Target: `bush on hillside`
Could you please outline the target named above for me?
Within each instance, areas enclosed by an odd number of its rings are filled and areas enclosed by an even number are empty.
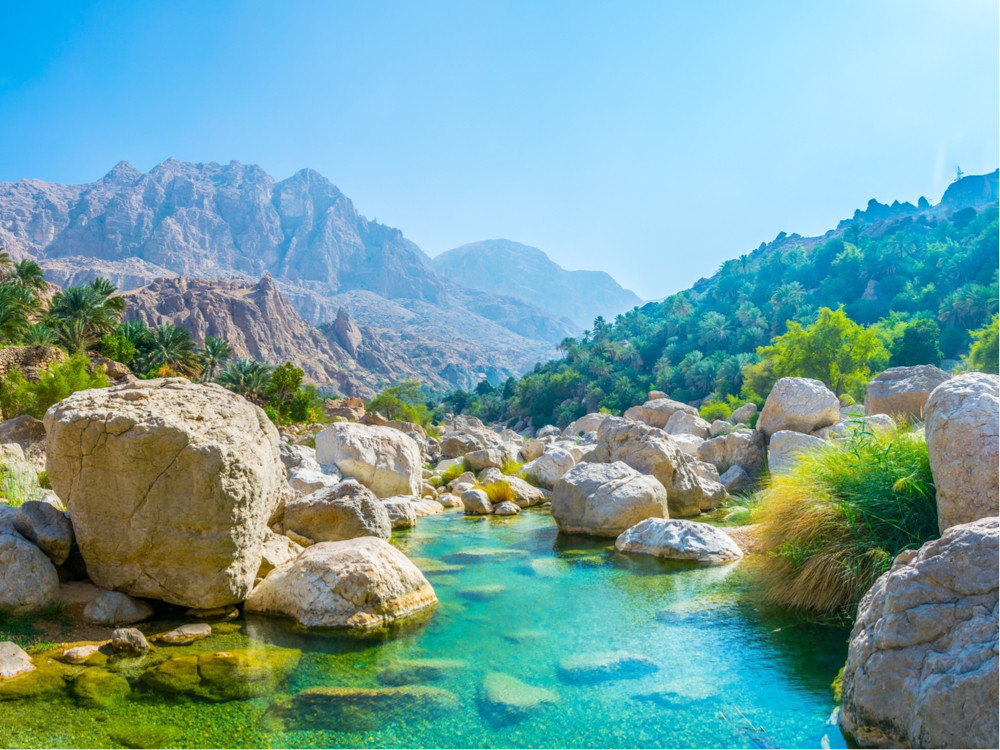
[[[768,603],[820,612],[852,611],[877,578],[889,568],[895,556],[938,536],[935,493],[926,444],[921,433],[900,430],[880,435],[859,428],[841,444],[832,444],[813,454],[804,455],[789,473],[773,476],[771,486],[764,491],[755,518],[759,523],[763,557],[758,576],[762,595]]]
[[[28,381],[17,367],[11,368],[0,382],[0,407],[6,420],[26,413],[41,420],[49,407],[77,391],[95,388],[103,388],[111,385],[102,365],[92,369],[89,358],[81,354],[76,354],[64,361],[50,365],[48,369],[40,369],[38,382]]]
[[[979,329],[969,332],[973,340],[969,355],[965,359],[966,366],[973,370],[996,374],[1000,373],[1000,316],[994,315],[990,323]]]

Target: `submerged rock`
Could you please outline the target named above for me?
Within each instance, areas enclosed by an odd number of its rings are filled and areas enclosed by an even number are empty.
[[[559,663],[558,674],[560,679],[568,683],[583,684],[625,679],[636,679],[658,671],[658,666],[650,659],[642,655],[623,652],[607,652],[605,653],[581,654],[566,658]]]
[[[277,704],[271,710],[272,715],[284,720],[287,727],[302,730],[370,731],[382,728],[386,723],[411,719],[427,719],[460,712],[460,703],[456,695],[439,687],[411,686],[375,688],[349,687],[323,687],[304,690]]]
[[[131,695],[131,687],[129,683],[124,677],[99,668],[87,668],[73,681],[71,692],[81,706],[88,708],[108,709],[120,704]]]
[[[415,683],[432,682],[442,680],[454,675],[456,671],[468,668],[468,662],[456,659],[428,659],[419,659],[401,660],[382,670],[377,677],[378,681],[384,685],[399,686]]]
[[[142,681],[151,688],[167,694],[184,694],[216,701],[242,700],[270,694],[291,672],[299,663],[301,651],[268,645],[262,648],[242,649],[178,656],[166,660],[142,676]]]
[[[616,540],[615,546],[620,552],[652,555],[663,559],[687,561],[709,564],[720,564],[737,561],[743,557],[741,549],[725,532],[708,524],[676,519],[649,518],[623,532]]]
[[[181,626],[158,636],[155,640],[171,645],[181,646],[189,644],[208,637],[212,634],[212,628],[210,624],[206,623],[194,623]]]
[[[521,721],[539,709],[558,702],[558,696],[554,691],[529,685],[509,675],[491,671],[485,677],[480,688],[479,702],[480,712],[487,720],[496,725],[508,725]]]

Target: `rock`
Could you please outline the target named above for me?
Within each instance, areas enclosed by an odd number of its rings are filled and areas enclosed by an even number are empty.
[[[318,469],[299,467],[287,471],[288,483],[298,496],[306,496],[320,490],[336,486],[342,480],[338,473],[331,474]]]
[[[322,730],[342,732],[375,731],[392,722],[423,720],[455,715],[462,710],[457,695],[437,687],[417,685],[395,687],[372,688],[356,687],[320,687],[303,690],[272,707],[273,715],[283,719],[287,728],[297,730]]]
[[[682,434],[677,435],[672,435],[674,442],[682,453],[696,459],[698,449],[705,441],[705,439],[694,435]]]
[[[14,528],[26,539],[36,545],[57,565],[63,564],[69,556],[74,540],[73,529],[70,521],[66,514],[47,502],[29,500],[23,503],[18,509],[14,522]]]
[[[772,474],[785,473],[792,469],[800,456],[822,449],[827,444],[825,440],[798,432],[790,431],[780,431],[772,435],[768,450],[769,469]]]
[[[647,395],[647,401],[652,401],[660,399],[666,399],[669,397],[667,393],[659,390],[650,390]]]
[[[714,420],[709,427],[709,437],[716,437],[720,435],[729,434],[734,428],[734,424],[725,420]]]
[[[343,477],[354,479],[372,490],[376,496],[382,498],[400,495],[419,495],[421,486],[421,455],[419,446],[414,439],[398,430],[389,427],[364,425],[352,423],[336,423],[320,432],[316,438],[317,461],[324,466],[335,465]]]
[[[743,557],[743,553],[734,541],[723,531],[708,524],[676,519],[649,518],[622,532],[615,541],[617,551],[628,553],[647,554],[664,559],[689,561],[708,564],[721,564],[736,561]]]
[[[522,470],[524,474],[536,481],[538,485],[546,489],[552,489],[557,481],[571,468],[577,463],[571,452],[558,448],[550,448],[539,458],[523,466]]]
[[[793,431],[808,434],[822,427],[834,424],[840,419],[840,402],[836,395],[819,380],[807,378],[786,377],[778,380],[768,396],[757,423],[757,429],[765,434],[768,438],[780,431]]]
[[[396,686],[417,683],[440,681],[469,666],[468,662],[455,659],[440,659],[428,658],[426,659],[408,659],[395,662],[390,666],[382,670],[377,676],[378,682],[385,685]]]
[[[28,415],[22,415],[0,422],[0,444],[18,444],[26,457],[31,457],[37,445],[43,453],[46,434],[44,424],[39,420]]]
[[[616,537],[626,529],[648,517],[667,517],[667,493],[662,484],[653,477],[642,475],[621,461],[608,464],[583,463],[572,468],[557,484],[553,493],[551,511],[561,532],[608,537]]]
[[[546,425],[536,431],[535,438],[541,440],[549,438],[555,439],[561,437],[562,431],[557,427],[553,425]]]
[[[245,604],[245,611],[289,616],[305,627],[335,627],[368,629],[388,625],[398,619],[412,615],[435,605],[437,600],[433,589],[420,572],[403,554],[378,537],[361,537],[347,541],[319,543],[308,548],[295,560],[275,569],[252,592]]]
[[[73,682],[71,691],[74,697],[80,705],[86,708],[109,709],[125,701],[131,695],[131,686],[126,678],[103,669],[92,668],[84,670]]]
[[[363,399],[354,397],[340,399],[326,399],[323,405],[325,413],[327,417],[335,417],[351,421],[357,421],[365,417],[365,405]]]
[[[0,680],[9,679],[36,669],[31,657],[16,644],[10,641],[2,641],[0,645]]]
[[[505,478],[502,472],[497,468],[489,467],[480,471],[480,472],[477,478],[478,483],[484,485],[495,481],[499,481]]]
[[[218,608],[202,609],[189,609],[185,611],[185,615],[196,619],[209,620],[229,620],[236,619],[240,613],[238,609],[234,606],[227,606]]]
[[[149,650],[149,645],[143,633],[137,629],[133,628],[121,628],[113,631],[111,640],[112,650],[117,653],[143,653]]]
[[[924,407],[932,391],[952,377],[946,372],[932,365],[920,365],[907,367],[892,367],[882,372],[868,384],[864,401],[865,414],[906,415],[916,420],[922,420],[924,416]]]
[[[152,616],[153,610],[149,604],[117,591],[103,591],[85,606],[83,613],[84,618],[93,624],[111,626],[130,624],[144,620]]]
[[[59,581],[57,572],[51,561],[42,551],[15,532],[0,532],[0,609],[11,615],[18,616],[38,613],[59,599]]]
[[[482,449],[484,445],[482,441],[473,435],[462,433],[452,433],[444,433],[440,442],[440,450],[442,455],[450,459],[460,458],[464,457],[467,453]]]
[[[700,508],[703,512],[711,510],[720,506],[728,499],[728,494],[721,482],[720,476],[714,465],[691,458],[687,463],[696,475],[703,492]]]
[[[940,539],[930,541],[918,550],[903,551],[862,600],[851,636],[847,663],[843,675],[843,707],[839,726],[862,746],[998,748],[998,585],[998,519],[994,517],[950,527]]]
[[[675,411],[662,429],[667,433],[673,435],[694,435],[703,439],[708,438],[711,426],[706,420],[702,419],[696,414],[692,414],[682,411]]]
[[[491,448],[478,450],[465,454],[465,459],[474,471],[480,471],[489,467],[499,469],[503,466],[504,460],[504,455],[503,451],[497,448]]]
[[[658,671],[658,666],[650,659],[641,655],[624,652],[609,652],[605,653],[581,654],[565,658],[559,663],[558,676],[562,681],[573,684],[590,684],[613,680],[628,679],[636,679]]]
[[[347,479],[333,487],[327,488],[286,504],[283,522],[285,529],[307,537],[317,542],[339,541],[362,536],[373,536],[388,540],[391,534],[392,526],[387,509],[374,493],[355,480]]]
[[[665,427],[670,418],[677,412],[686,413],[697,417],[698,412],[695,408],[686,404],[666,398],[646,401],[642,406],[635,406],[625,411],[624,418],[645,423],[650,426],[660,428]],[[597,431],[600,432],[600,425]]]
[[[460,498],[464,507],[466,515],[488,515],[493,513],[493,507],[485,491],[478,489],[471,489],[461,493]]]
[[[499,481],[509,486],[513,495],[513,502],[521,508],[532,507],[543,503],[549,500],[551,496],[549,492],[545,490],[534,486],[516,476],[505,476],[496,481]]]
[[[756,430],[738,429],[726,435],[719,436],[703,442],[697,449],[698,460],[714,465],[721,474],[732,466],[740,466],[750,476],[756,475],[763,467],[767,450],[763,433]]]
[[[539,709],[547,705],[555,705],[558,701],[558,696],[553,691],[529,685],[507,674],[492,672],[486,674],[480,689],[479,704],[481,714],[491,723],[501,726],[509,725],[520,721]]]
[[[269,529],[265,533],[262,548],[262,557],[260,566],[257,572],[257,577],[263,577],[276,567],[296,558],[303,550],[302,546],[283,534],[277,534]]]
[[[79,391],[48,410],[45,419],[48,436],[48,473],[54,490],[68,507],[79,547],[93,583],[136,596],[158,599],[188,607],[207,608],[237,603],[248,593],[261,560],[261,544],[268,520],[283,502],[287,487],[278,447],[278,433],[264,412],[241,397],[215,385],[196,385],[181,377],[141,381],[105,389]]]
[[[80,665],[84,664],[100,651],[101,646],[97,643],[92,643],[84,645],[68,648],[64,650],[60,658],[64,663],[75,665]]]
[[[935,389],[925,407],[926,422],[925,429],[931,468],[936,488],[939,530],[943,531],[951,526],[997,514],[1000,497],[998,477],[998,422],[1000,418],[1000,380],[996,375],[969,373],[952,378]]]
[[[444,512],[444,506],[435,500],[431,500],[427,498],[413,498],[412,501],[414,509],[418,518],[430,515],[435,515]]]
[[[194,623],[181,626],[158,636],[155,640],[171,645],[180,646],[188,645],[196,641],[209,637],[212,633],[212,628],[210,624],[206,623]]]
[[[411,528],[416,526],[417,520],[417,516],[416,509],[413,503],[414,498],[407,496],[397,496],[385,499],[382,502],[388,514],[390,521],[393,530],[400,528]]]
[[[875,433],[884,433],[893,431],[897,426],[892,417],[883,414],[868,416],[851,415],[847,420],[843,418],[835,424],[815,431],[811,435],[823,439],[838,439],[845,438],[861,430],[865,430]]]
[[[263,647],[259,645],[252,649],[242,649],[177,656],[170,658],[143,674],[142,681],[149,687],[162,693],[189,695],[215,701],[245,700],[271,694],[297,666],[301,656],[301,651],[269,645]]]
[[[542,456],[546,447],[545,443],[539,440],[533,438],[526,440],[521,450],[521,456],[525,462],[530,462]]]
[[[445,493],[438,497],[438,501],[445,509],[458,508],[463,508],[464,505],[459,497],[449,493]]]
[[[601,425],[609,415],[601,413],[590,413],[570,423],[563,431],[563,435],[571,438],[580,436],[584,434],[597,431]]]
[[[666,489],[670,516],[689,516],[698,515],[705,496],[701,481],[690,467],[686,456],[681,452],[672,438],[661,430],[639,423],[612,417],[603,423],[598,434],[598,442],[593,452],[593,460],[602,463],[622,461],[643,474],[653,475]],[[629,526],[642,519],[635,519]]]
[[[740,465],[733,465],[721,475],[720,480],[723,485],[730,494],[740,492],[751,487],[753,480]]]
[[[519,506],[512,502],[508,501],[503,501],[494,506],[493,510],[493,514],[499,516],[506,516],[517,515],[521,510]]]
[[[743,405],[733,411],[731,415],[730,419],[733,424],[748,423],[752,416],[757,413],[757,405],[751,402]]]

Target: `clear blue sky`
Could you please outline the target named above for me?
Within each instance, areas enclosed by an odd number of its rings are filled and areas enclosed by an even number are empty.
[[[840,2],[428,2],[36,2],[6,3],[0,33],[0,180],[93,181],[123,158],[144,170],[171,156],[186,160],[257,162],[279,180],[306,166],[322,172],[350,196],[363,214],[400,229],[431,255],[473,240],[504,237],[539,247],[567,268],[602,268],[646,299],[676,291],[779,232],[821,233],[871,198],[937,201],[959,165],[967,174],[991,171],[998,166],[998,10],[996,0],[867,0]]]

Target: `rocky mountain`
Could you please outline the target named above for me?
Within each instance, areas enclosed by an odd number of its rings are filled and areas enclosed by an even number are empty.
[[[435,272],[428,257],[398,230],[359,216],[351,201],[322,175],[306,169],[278,182],[256,165],[191,164],[170,158],[145,174],[123,161],[97,182],[66,186],[32,179],[0,184],[0,243],[14,258],[33,257],[43,266],[50,281],[61,285],[83,283],[98,275],[108,277],[122,289],[132,289],[173,277],[243,280],[254,283],[265,274],[306,323],[322,326],[335,323],[341,307],[360,325],[387,331],[386,359],[397,372],[412,369],[401,359],[413,355],[421,380],[466,388],[488,375],[497,379],[520,373],[553,354],[553,344],[575,331],[576,326],[521,298],[470,288]],[[205,290],[198,285],[186,289],[190,298]],[[216,310],[215,301],[207,300],[205,310]]]
[[[597,271],[569,271],[556,264],[542,250],[505,239],[495,239],[467,244],[440,254],[433,259],[434,268],[441,274],[455,279],[471,289],[496,292],[537,306],[546,312],[570,323],[577,333],[589,328],[598,314],[610,319],[642,303],[641,299],[631,291],[623,288],[608,273]]]

